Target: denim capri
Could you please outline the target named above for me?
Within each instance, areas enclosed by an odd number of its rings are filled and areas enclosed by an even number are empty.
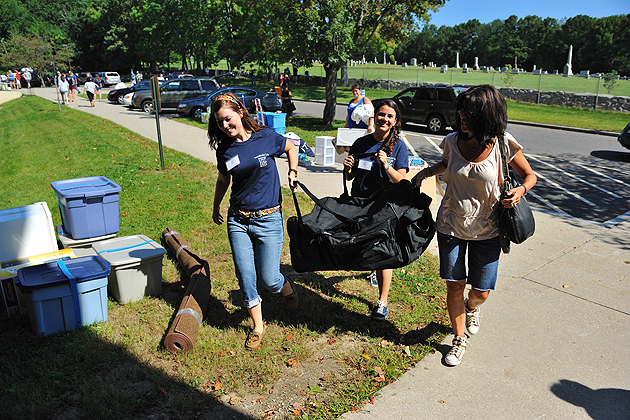
[[[494,290],[496,284],[501,247],[499,237],[483,240],[465,240],[437,232],[440,260],[440,276],[447,281],[460,281],[465,280],[475,289],[482,291]],[[468,247],[468,276],[466,272],[466,253]]]

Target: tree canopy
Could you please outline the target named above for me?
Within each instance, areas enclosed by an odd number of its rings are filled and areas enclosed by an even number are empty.
[[[125,73],[131,69],[157,70],[180,62],[182,70],[201,69],[226,59],[231,70],[253,63],[266,72],[285,62],[291,62],[295,68],[320,62],[326,71],[326,106],[323,119],[326,124],[333,122],[338,70],[350,59],[376,56],[386,51],[392,61],[403,62],[415,57],[420,63],[452,64],[458,51],[461,63],[472,65],[476,56],[480,65],[499,66],[510,64],[529,69],[535,66],[547,70],[562,69],[566,62],[569,45],[573,45],[573,69],[608,73],[614,70],[623,75],[630,75],[630,14],[596,18],[581,15],[564,20],[534,16],[516,17],[484,23],[473,19],[458,25],[437,27],[429,22],[428,12],[438,10],[447,0],[278,0],[271,2],[251,0],[76,0],[71,3],[59,0],[2,0],[0,6],[0,69],[31,67],[44,71],[52,60],[63,70],[115,70]]]

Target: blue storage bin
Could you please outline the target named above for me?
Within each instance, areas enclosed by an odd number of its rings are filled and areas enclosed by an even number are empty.
[[[265,125],[271,128],[286,128],[286,113],[281,113],[263,112],[264,115]]]
[[[119,232],[119,194],[121,187],[114,182],[103,176],[88,177],[50,182],[57,197],[61,214],[64,231],[73,239],[83,239],[107,235]]]
[[[283,135],[285,134],[286,127],[276,127],[272,129],[277,133]]]
[[[83,325],[89,325],[95,322],[103,322],[107,320],[107,292],[108,276],[111,269],[110,264],[99,256],[87,256],[64,261],[60,260],[39,265],[26,267],[18,270],[18,284],[26,297],[28,313],[32,327],[36,333],[46,335],[58,332],[71,330]]]

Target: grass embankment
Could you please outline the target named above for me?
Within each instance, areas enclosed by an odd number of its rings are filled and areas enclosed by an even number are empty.
[[[428,255],[403,270],[395,270],[390,299],[390,318],[378,324],[368,318],[378,293],[364,279],[365,272],[321,272],[296,276],[296,284],[302,298],[299,312],[286,314],[283,300],[263,291],[263,312],[268,328],[261,351],[247,352],[242,345],[251,326],[246,310],[239,306],[240,298],[225,227],[212,224],[211,215],[216,169],[212,165],[170,149],[163,150],[167,169],[161,172],[157,144],[111,122],[65,107],[59,113],[57,105],[33,95],[5,103],[0,111],[1,159],[0,209],[47,201],[56,225],[62,223],[50,181],[97,175],[106,176],[120,185],[120,236],[144,234],[158,241],[165,226],[176,228],[199,254],[211,263],[212,294],[195,347],[187,354],[172,355],[163,348],[162,340],[187,288],[172,261],[163,260],[163,294],[125,305],[109,300],[107,322],[40,338],[33,333],[27,316],[7,318],[3,310],[0,316],[0,389],[0,408],[3,418],[138,418],[148,416],[163,418],[194,418],[227,396],[238,396],[236,406],[263,407],[269,418],[308,414],[310,418],[333,418],[368,401],[371,395],[400,375],[439,343],[450,329],[445,309],[445,291],[437,271],[437,259]],[[291,271],[287,239],[282,253],[282,272]],[[284,190],[285,217],[296,214],[289,193]],[[324,378],[321,373],[322,359],[339,367]],[[272,399],[280,396],[287,391],[287,405],[273,407]],[[273,388],[279,379],[288,380],[291,386]],[[307,212],[312,203],[301,198],[303,211]]]

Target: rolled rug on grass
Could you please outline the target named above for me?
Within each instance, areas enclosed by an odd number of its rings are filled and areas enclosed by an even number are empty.
[[[166,249],[170,258],[177,261],[182,271],[190,280],[202,267],[203,263],[205,260],[200,257],[177,231],[170,227],[167,227],[163,232],[162,236],[163,240],[163,245]]]
[[[194,345],[209,299],[211,291],[211,276],[208,262],[200,257],[188,244],[178,232],[168,226],[163,232],[163,243],[171,258],[177,261],[183,274],[190,280],[183,299],[164,340],[164,344],[168,351],[174,354],[182,350],[187,353]]]
[[[193,348],[197,338],[199,329],[203,318],[203,314],[207,307],[208,302],[211,290],[211,282],[209,266],[205,260],[201,269],[193,277],[190,281],[185,295],[173,321],[165,337],[164,342],[166,349],[173,354],[177,353],[182,350],[186,353]]]

